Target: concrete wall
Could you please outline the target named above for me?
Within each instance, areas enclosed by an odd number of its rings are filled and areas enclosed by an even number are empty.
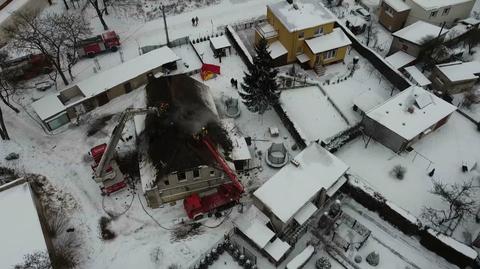
[[[470,13],[475,2],[475,0],[471,0],[467,2],[456,4],[458,5],[447,6],[436,9],[426,10],[422,7],[418,5],[412,0],[406,0],[406,4],[410,6],[411,10],[406,22],[406,26],[412,24],[419,20],[421,20],[440,26],[444,21],[448,27],[452,26],[456,20],[460,20],[469,17]],[[450,8],[449,14],[444,14],[444,9]],[[431,16],[431,12],[435,12],[433,11],[437,11],[436,16]]]
[[[402,12],[398,12],[392,9],[391,13],[384,10],[389,6],[384,2],[382,2],[380,6],[379,13],[379,23],[381,24],[387,29],[391,32],[394,32],[401,29],[404,26],[409,14],[410,10],[407,10]]]
[[[397,37],[394,37],[388,53],[388,55],[390,55],[400,50],[406,52],[406,53],[415,57],[418,57],[421,51],[421,46],[418,45],[402,39]]]
[[[432,83],[432,87],[436,90],[448,93],[449,94],[455,94],[471,90],[478,79],[464,80],[462,81],[452,82],[439,70],[437,66],[435,66],[429,78]]]

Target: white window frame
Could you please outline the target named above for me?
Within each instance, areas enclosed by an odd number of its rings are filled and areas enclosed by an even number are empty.
[[[323,27],[317,27],[319,28],[315,29],[314,35],[317,36],[323,34]]]
[[[305,35],[304,31],[300,31],[302,32],[299,32],[298,37],[301,39],[303,39]]]
[[[337,53],[337,49],[334,49],[327,51],[323,53],[323,60],[329,60],[335,58],[337,54],[335,53]]]
[[[430,13],[430,17],[436,17],[438,14],[438,10],[434,10],[436,11],[431,11]]]
[[[391,17],[393,17],[393,11],[394,11],[392,7],[391,7],[385,3],[384,4],[384,9],[385,13]]]

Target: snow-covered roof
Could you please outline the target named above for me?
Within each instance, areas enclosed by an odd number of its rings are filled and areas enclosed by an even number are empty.
[[[350,40],[340,28],[334,28],[332,32],[328,34],[322,35],[305,41],[308,46],[313,53],[316,54],[337,48],[347,46],[351,44]]]
[[[406,3],[401,0],[383,0],[383,2],[384,2],[393,9],[398,12],[401,12],[412,9]]]
[[[299,53],[296,57],[297,59],[300,63],[304,63],[310,60],[310,58],[304,53],[300,54]]]
[[[231,44],[225,34],[220,36],[211,38],[210,41],[213,46],[215,49],[219,49],[231,47]]]
[[[305,223],[317,210],[318,209],[313,203],[309,202],[308,202],[294,215],[294,219],[298,222],[297,223],[301,225]]]
[[[43,121],[64,111],[65,111],[66,107],[60,100],[58,97],[59,93],[54,93],[56,94],[51,94],[44,97],[32,103],[32,106],[34,110],[41,120]]]
[[[235,226],[246,236],[256,244],[259,248],[264,248],[275,235],[276,234],[265,225],[269,222],[268,216],[267,218],[256,206],[252,205],[245,213],[233,221]]]
[[[312,245],[308,245],[303,251],[294,258],[286,265],[286,269],[294,269],[301,268],[302,265],[306,263],[311,256],[312,256],[314,252],[314,248]]]
[[[423,132],[442,119],[454,112],[457,108],[449,103],[418,86],[411,86],[395,96],[391,98],[381,105],[374,108],[367,112],[367,116],[381,124],[407,140],[411,140],[419,134]],[[409,112],[409,108],[414,111]],[[423,100],[430,100],[427,102]]]
[[[278,35],[278,33],[276,30],[270,23],[267,22],[257,26],[257,28],[264,38],[270,38]]]
[[[427,230],[429,234],[435,237],[441,241],[445,244],[469,258],[473,260],[477,258],[478,254],[475,250],[467,245],[460,242],[454,239],[453,238],[437,232],[430,228]]]
[[[408,41],[415,44],[420,45],[424,42],[426,38],[430,37],[434,38],[438,36],[441,30],[442,35],[446,34],[448,31],[447,29],[443,29],[440,27],[420,20],[392,34],[394,36]]]
[[[476,79],[480,78],[480,62],[475,61],[469,62],[465,62],[457,61],[449,63],[440,64],[436,66],[451,82],[467,80]]]
[[[233,149],[232,147],[231,157],[233,161],[242,160],[251,160],[251,154],[248,146],[244,137],[238,133],[235,124],[234,120],[229,118],[220,120],[223,126],[227,132],[232,143]]]
[[[393,67],[398,70],[399,69],[412,62],[416,59],[415,57],[410,55],[403,51],[397,51],[397,52],[385,58],[385,62],[386,61]]]
[[[174,62],[180,59],[171,49],[165,46],[134,58],[126,62],[82,81],[76,84],[85,96],[87,98],[98,95],[99,94],[138,76],[161,66],[167,63]]]
[[[95,96],[138,76],[159,67],[164,64],[176,61],[180,59],[170,48],[164,46],[137,57],[133,59],[82,81],[64,90],[69,90],[74,87],[78,87],[84,96],[80,99],[67,105],[63,105],[58,97],[59,93],[48,95],[31,104],[38,116],[43,120],[58,114],[68,108],[76,105],[86,99]]]
[[[25,255],[37,252],[48,251],[37,212],[28,183],[22,183],[19,185],[13,186],[0,192],[0,209],[1,223],[0,236],[3,246],[0,252],[0,268],[12,268],[17,264],[22,262]]]
[[[281,56],[286,54],[288,52],[286,48],[283,46],[281,42],[277,40],[277,41],[274,42],[270,44],[268,48],[270,56],[273,59],[275,59]]]
[[[285,113],[291,121],[295,128],[307,145],[316,140],[326,140],[340,132],[349,128],[349,126],[341,116],[329,100],[327,96],[322,93],[321,86],[316,85],[301,88],[297,88],[289,90],[285,90],[281,92],[280,101],[281,106]]]
[[[476,25],[480,24],[480,20],[473,17],[468,17],[470,18],[467,18],[459,21],[462,23],[469,25]]]
[[[415,66],[409,66],[404,68],[405,72],[414,80],[414,82],[418,84],[418,86],[419,86],[423,87],[431,84],[431,81]]]
[[[382,97],[374,91],[370,90],[365,91],[354,98],[353,102],[361,111],[366,112],[375,107],[385,102],[385,98]]]
[[[254,192],[254,196],[258,198],[265,206],[283,222],[286,223],[322,189],[328,190],[347,170],[348,166],[329,152],[316,143],[312,143],[294,158],[299,164],[298,168],[295,164],[290,163],[285,166],[258,189]]]
[[[322,4],[317,1],[309,0],[299,0],[294,2],[297,8],[285,1],[281,1],[272,4],[268,4],[267,6],[275,16],[279,19],[289,32],[293,32],[330,23],[335,21],[335,18],[326,9]]]
[[[468,2],[472,2],[472,5],[475,0],[412,0],[412,2],[414,2],[426,10],[438,9],[443,7],[447,7],[451,6]]]
[[[269,242],[265,247],[264,249],[275,261],[279,261],[291,247],[287,242],[285,242],[279,238],[276,238],[273,242]]]

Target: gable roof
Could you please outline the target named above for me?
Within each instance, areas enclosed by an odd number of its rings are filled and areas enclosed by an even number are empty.
[[[328,34],[322,35],[311,39],[305,40],[305,42],[312,52],[315,54],[346,46],[351,44],[350,40],[340,28],[334,28],[332,32]]]

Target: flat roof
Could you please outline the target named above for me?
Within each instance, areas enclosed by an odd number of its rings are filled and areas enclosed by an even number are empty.
[[[414,61],[416,59],[415,57],[410,55],[403,51],[398,51],[393,54],[385,58],[385,62],[386,61],[393,67],[398,70],[399,69]]]
[[[299,9],[294,8],[294,6],[285,1],[281,1],[273,4],[267,4],[267,6],[275,16],[279,19],[289,32],[293,32],[310,28],[328,23],[334,22],[335,18],[322,4],[317,1],[309,0],[299,0],[294,2]]]
[[[468,2],[472,2],[472,6],[475,1],[476,0],[411,0],[423,8],[427,10],[436,9],[443,7],[445,7],[459,4]]]
[[[296,156],[294,160],[298,162],[299,166],[289,163],[285,166],[271,178],[252,194],[260,200],[265,206],[283,222],[286,223],[322,189],[328,190],[347,170],[348,166],[336,157],[316,143],[312,143]]]
[[[406,3],[401,0],[383,0],[385,3],[396,11],[399,12],[401,12],[412,9]]]
[[[305,41],[305,42],[312,52],[316,54],[334,49],[350,45],[351,43],[350,39],[347,37],[341,28],[334,28],[332,32],[328,34],[322,35]]]
[[[265,225],[270,221],[255,205],[252,205],[246,212],[233,221],[234,225],[246,236],[251,240],[259,247],[263,249],[276,234]]]
[[[270,242],[266,245],[264,249],[275,261],[279,261],[291,247],[288,243],[283,241],[279,238],[277,238],[272,242]]]
[[[405,27],[398,31],[393,33],[392,35],[399,38],[403,39],[415,44],[420,45],[429,37],[436,38],[441,30],[443,35],[448,32],[448,29],[443,29],[440,27],[420,20],[410,25]]]
[[[221,35],[221,36],[210,38],[210,41],[214,48],[216,49],[220,49],[224,48],[231,47],[231,44],[226,36],[227,35]]]
[[[475,79],[478,79],[480,75],[480,62],[475,61],[469,62],[465,62],[458,61],[449,63],[441,64],[436,66],[451,82],[459,81]]]
[[[30,188],[27,182],[14,186],[0,192],[0,208],[1,222],[0,237],[4,246],[0,252],[0,268],[12,268],[23,261],[25,255],[43,251],[48,252],[45,240],[38,215],[32,196]]]
[[[165,46],[158,49],[153,50],[145,54],[141,55],[119,65],[81,81],[63,90],[68,90],[74,87],[78,87],[84,96],[84,97],[66,106],[62,104],[58,98],[59,93],[48,95],[31,104],[38,116],[43,120],[59,113],[70,107],[74,106],[86,99],[97,95],[147,72],[167,63],[173,62],[181,59],[169,48]]]
[[[308,202],[294,215],[294,219],[298,222],[297,223],[301,225],[305,223],[318,209],[313,203],[309,202]]]
[[[301,253],[296,256],[286,265],[286,269],[295,269],[299,268],[308,261],[313,254],[314,252],[314,248],[312,245],[308,245]]]
[[[55,94],[46,95],[46,96],[32,103],[32,106],[34,110],[41,120],[43,121],[61,112],[65,111],[66,107],[60,100],[58,97],[59,93],[55,93]]]
[[[353,99],[353,103],[363,112],[367,112],[373,108],[385,102],[385,98],[381,97],[379,94],[374,91],[370,89],[363,92],[357,96]]]
[[[367,112],[367,116],[391,130],[405,139],[409,141],[442,119],[454,112],[458,108],[418,86],[411,86],[388,100],[384,103]],[[413,108],[412,114],[407,110]]]
[[[431,84],[431,81],[415,66],[409,66],[404,68],[405,72],[421,87],[426,86]]]
[[[280,104],[285,113],[291,121],[295,128],[307,145],[316,140],[326,140],[340,132],[349,128],[349,126],[332,104],[324,94],[318,85],[299,88],[283,90],[280,97]]]
[[[269,45],[268,50],[271,58],[274,59],[275,59],[283,55],[287,54],[288,51],[287,50],[280,41],[277,40]]]

